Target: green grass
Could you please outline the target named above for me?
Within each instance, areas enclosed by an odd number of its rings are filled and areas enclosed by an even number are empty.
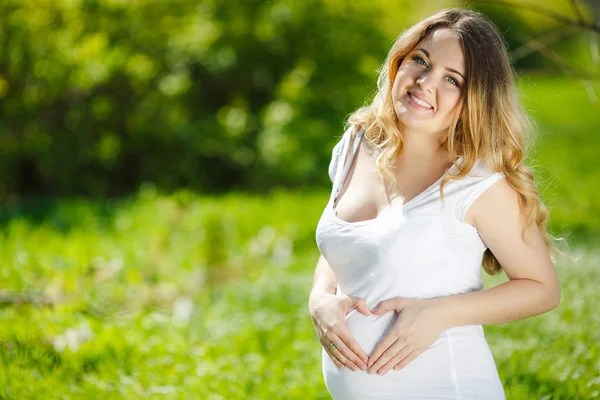
[[[320,348],[308,315],[307,300],[318,252],[314,240],[314,229],[328,196],[327,189],[308,192],[274,191],[265,198],[236,193],[217,198],[197,195],[186,191],[161,196],[148,185],[132,198],[99,202],[71,199],[23,202],[4,208],[0,214],[0,297],[14,298],[15,293],[28,293],[32,298],[53,301],[55,305],[27,304],[0,305],[0,398],[128,399],[133,398],[252,399],[329,399],[321,374]],[[564,81],[539,79],[522,84],[527,94],[527,105],[543,127],[535,157],[545,200],[551,205],[551,230],[558,235],[569,235],[573,254],[581,254],[578,262],[563,260],[556,265],[562,284],[562,302],[555,311],[526,320],[484,327],[509,399],[585,399],[600,397],[600,317],[596,311],[600,281],[598,244],[600,235],[597,151],[600,147],[598,111],[586,101],[584,90]],[[486,288],[504,281],[505,276],[485,277]],[[78,331],[85,340],[69,342],[68,335]]]

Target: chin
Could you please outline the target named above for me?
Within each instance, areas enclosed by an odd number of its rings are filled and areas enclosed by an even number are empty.
[[[398,117],[398,119],[402,124],[408,128],[418,129],[418,128],[422,129],[426,129],[431,128],[431,124],[427,121],[423,119],[414,118],[405,116],[404,115],[400,117]]]

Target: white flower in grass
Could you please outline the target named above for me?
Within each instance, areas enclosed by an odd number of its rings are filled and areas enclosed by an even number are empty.
[[[179,297],[173,304],[172,316],[172,320],[174,324],[179,326],[186,325],[190,320],[194,309],[194,305],[192,299],[188,297]]]
[[[97,269],[94,275],[94,280],[98,283],[106,281],[113,278],[123,269],[124,263],[122,258],[115,258],[104,264],[100,264],[95,258],[95,265],[98,265]]]
[[[265,256],[269,251],[276,237],[276,230],[271,226],[264,226],[259,232],[257,236],[251,239],[249,245],[249,250],[251,255],[256,257]]]
[[[61,334],[55,337],[53,344],[54,347],[57,352],[63,352],[67,348],[74,352],[77,351],[80,347],[82,345],[93,338],[93,333],[90,328],[89,323],[85,322],[87,323],[82,323],[79,327],[75,328],[68,328]]]
[[[293,248],[293,243],[291,239],[287,237],[283,236],[276,239],[271,259],[274,264],[283,268],[285,268],[289,266],[292,260]]]

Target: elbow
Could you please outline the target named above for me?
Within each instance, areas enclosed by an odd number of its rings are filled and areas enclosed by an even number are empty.
[[[538,296],[540,308],[542,313],[548,312],[555,309],[560,305],[561,297],[561,291],[560,284],[557,278],[549,281],[544,282],[538,280],[539,288]]]
[[[557,285],[549,292],[547,303],[549,307],[547,311],[550,311],[557,308],[559,306],[561,299],[561,292],[560,287],[561,286]]]

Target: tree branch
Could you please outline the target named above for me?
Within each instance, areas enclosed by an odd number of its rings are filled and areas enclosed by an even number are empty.
[[[570,26],[566,26],[559,29],[553,30],[535,39],[531,39],[511,52],[511,57],[513,61],[518,60],[536,51],[537,49],[537,45],[541,44],[547,46],[558,41],[562,39],[570,36],[578,32],[577,30]]]
[[[578,21],[585,24],[586,22],[581,11],[578,6],[576,0],[570,0],[569,3],[573,11],[576,16]]]
[[[600,56],[598,50],[598,34],[594,32],[590,32],[590,51],[593,61],[597,64],[595,65],[600,65]]]
[[[551,61],[560,68],[571,77],[584,79],[589,80],[596,80],[600,79],[600,75],[585,75],[578,72],[573,69],[562,57],[534,38],[530,38],[520,34],[521,40],[527,41],[528,45],[533,47],[535,51],[537,51],[543,55]]]
[[[541,54],[547,58],[560,68],[564,72],[573,78],[577,78],[582,80],[589,98],[592,103],[597,104],[598,98],[591,83],[592,80],[600,80],[600,75],[583,75],[575,70],[555,52],[550,49],[542,43],[541,43],[534,39],[521,36],[523,40],[527,40],[527,43],[531,44]]]
[[[471,3],[478,3],[510,7],[527,10],[542,15],[571,26],[588,30],[600,33],[600,27],[595,24],[588,23],[583,20],[575,20],[564,16],[550,9],[535,4],[523,2],[515,3],[499,0],[472,0]]]

